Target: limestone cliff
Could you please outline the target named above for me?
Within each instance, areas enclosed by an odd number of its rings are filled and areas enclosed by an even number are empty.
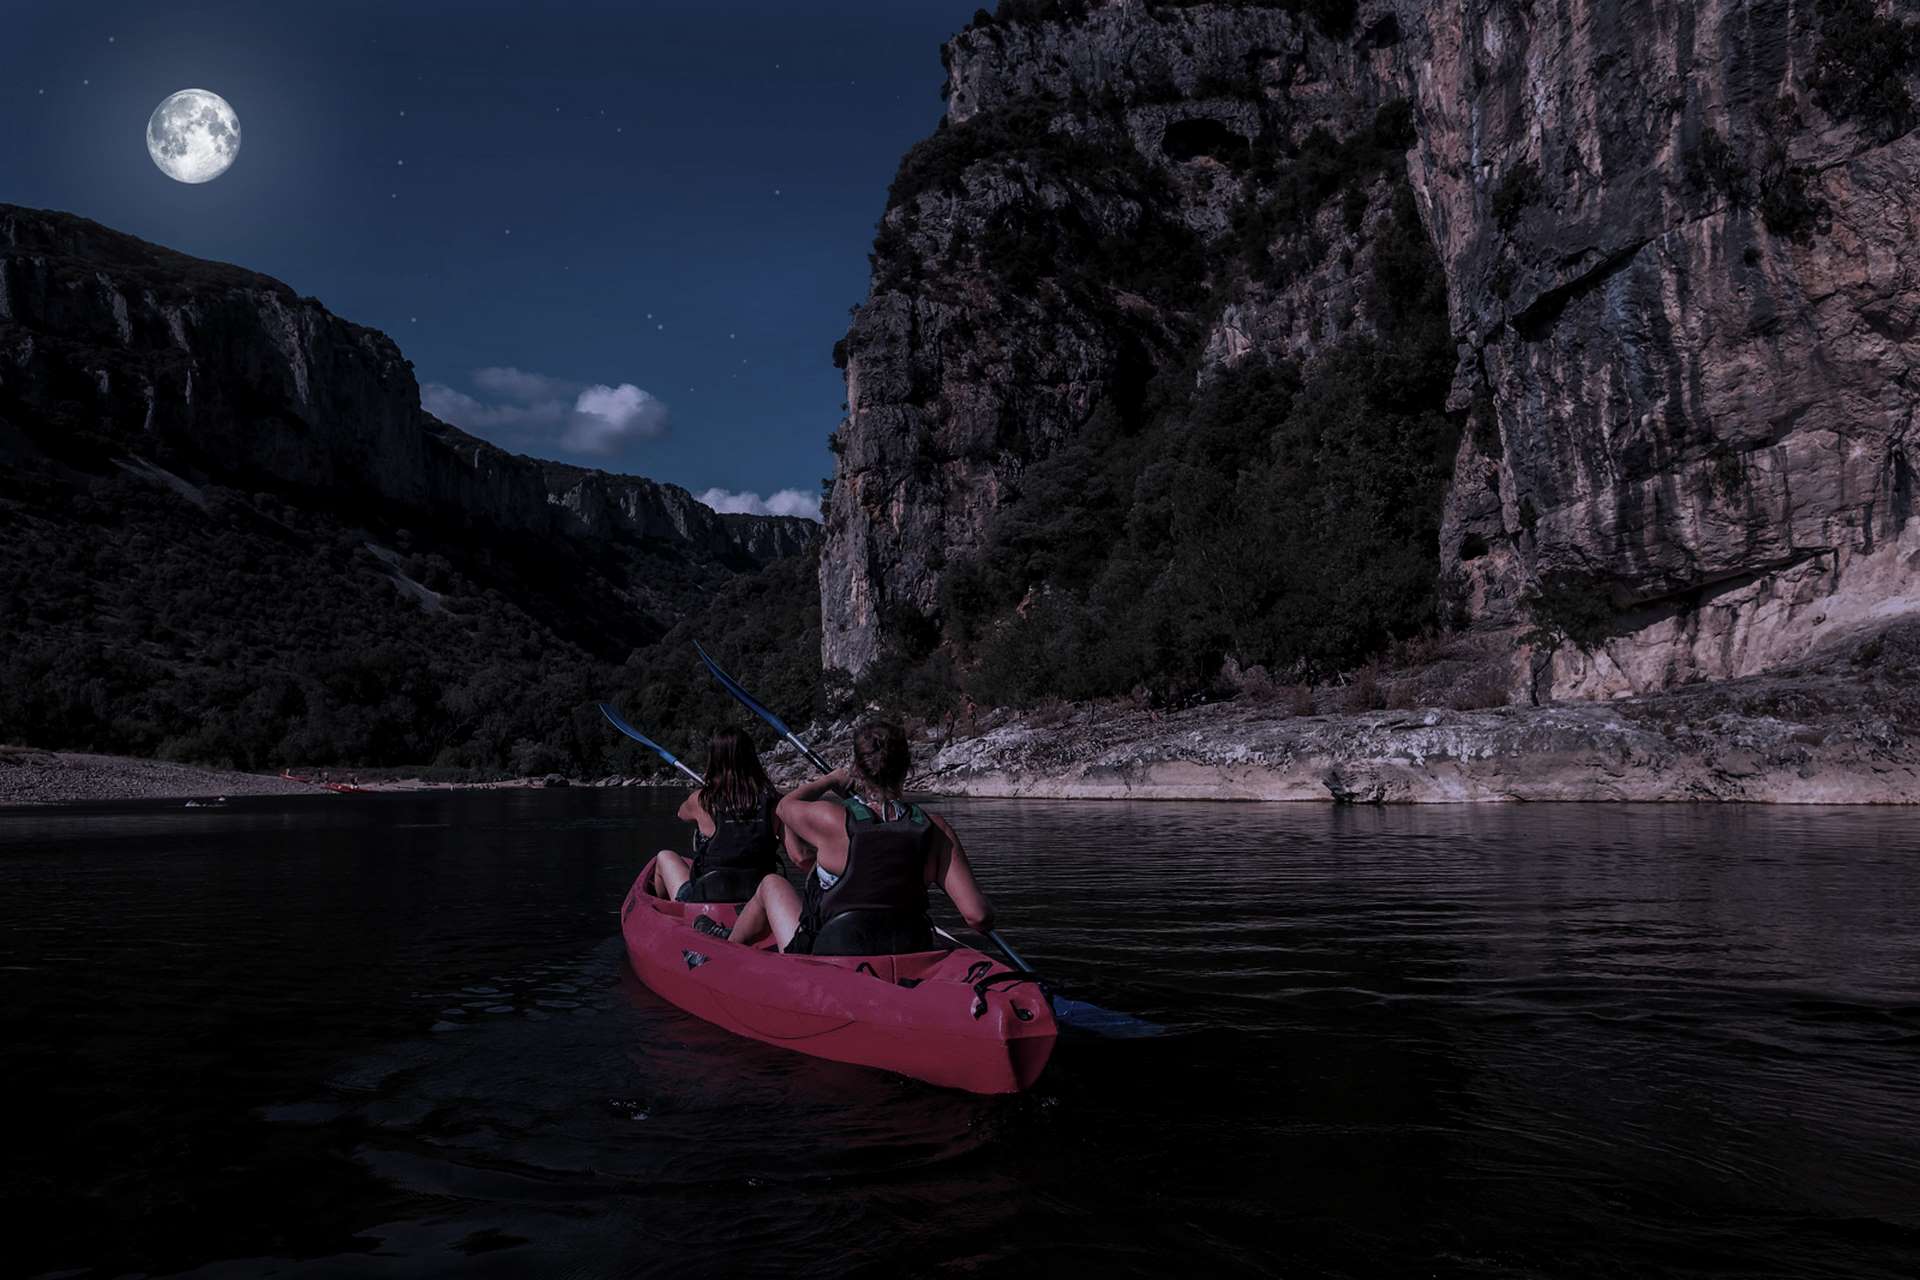
[[[1522,639],[1514,691],[1591,698],[1748,674],[1805,658],[1828,635],[1920,610],[1920,524],[1912,519],[1917,279],[1908,259],[1919,213],[1912,32],[1902,6],[1505,0],[1459,4],[1372,0],[1310,21],[1293,5],[1112,3],[1008,7],[947,44],[947,120],[904,166],[876,240],[874,285],[843,346],[849,394],[822,567],[823,654],[828,666],[861,672],[884,652],[899,614],[950,624],[941,599],[949,565],[976,551],[1022,473],[1083,431],[1101,401],[1139,395],[1147,372],[1180,371],[1194,388],[1246,358],[1312,361],[1369,321],[1365,298],[1381,284],[1371,253],[1393,178],[1351,183],[1275,233],[1245,215],[1275,189],[1261,164],[1278,155],[1297,165],[1313,129],[1347,140],[1384,106],[1410,106],[1403,176],[1445,278],[1447,316],[1460,354],[1449,407],[1464,421],[1430,564],[1443,618]],[[1007,212],[1064,229],[1024,289],[1007,287]],[[1189,231],[1190,257],[1160,252],[1159,224]],[[1143,268],[1150,260],[1204,285],[1185,290]],[[1081,286],[1063,285],[1059,254],[1077,254]]]
[[[410,363],[386,335],[339,318],[270,277],[181,255],[73,216],[0,205],[0,400],[19,431],[32,424],[39,449],[83,461],[103,448],[132,455],[178,454],[214,475],[448,513],[504,529],[610,539],[665,539],[699,555],[760,563],[805,549],[816,532],[797,518],[720,516],[679,487],[511,455],[424,414]]]
[[[1391,58],[1378,35],[1349,43],[1319,39],[1298,16],[1277,7],[1151,7],[1129,2],[1098,7],[1076,22],[990,22],[968,28],[946,46],[948,119],[903,165],[878,232],[873,289],[843,344],[850,414],[836,435],[837,469],[822,561],[823,655],[828,667],[861,672],[880,655],[887,614],[937,615],[943,566],[977,552],[1010,479],[1079,431],[1103,399],[1137,400],[1155,371],[1177,365],[1197,346],[1207,365],[1229,364],[1259,345],[1303,357],[1364,321],[1355,293],[1367,273],[1365,226],[1381,216],[1384,183],[1354,211],[1324,210],[1278,251],[1314,259],[1281,283],[1225,275],[1208,249],[1234,239],[1234,214],[1262,149],[1293,148],[1317,128],[1342,137],[1364,127],[1393,92],[1384,74]]]
[[[1910,32],[1863,5],[1555,3],[1427,7],[1408,13],[1417,39],[1406,66],[1420,124],[1413,168],[1448,277],[1453,322],[1463,347],[1463,393],[1485,396],[1499,422],[1498,448],[1462,454],[1442,563],[1482,619],[1510,619],[1531,587],[1551,604],[1585,596],[1602,607],[1586,647],[1560,646],[1545,674],[1555,693],[1596,696],[1751,673],[1801,658],[1830,633],[1919,609],[1920,527],[1912,518],[1915,328],[1920,282],[1909,260],[1919,214],[1920,140],[1912,133]]]

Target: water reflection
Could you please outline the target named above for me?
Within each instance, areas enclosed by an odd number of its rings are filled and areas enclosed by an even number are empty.
[[[645,854],[681,840],[667,797],[625,791],[236,801],[218,811],[132,807],[0,815],[0,935],[7,1080],[35,1102],[14,1134],[5,1198],[44,1227],[26,1244],[25,1269],[205,1267],[208,1274],[383,1272],[478,1267],[512,1273],[731,1274],[751,1255],[798,1273],[1032,1270],[1054,1264],[1141,1275],[1202,1263],[1215,1274],[1913,1274],[1920,1256],[1920,865],[1899,812],[1576,806],[1391,809],[961,801],[949,805],[1017,947],[1087,998],[1167,1024],[1176,1034],[1146,1041],[1065,1040],[1037,1090],[1017,1099],[974,1099],[728,1037],[662,1004],[632,980],[614,936],[614,911]]]

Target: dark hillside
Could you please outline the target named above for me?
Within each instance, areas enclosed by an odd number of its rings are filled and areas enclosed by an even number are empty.
[[[161,250],[77,218],[0,208],[0,742],[149,755],[245,768],[424,763],[520,771],[615,769],[631,761],[600,727],[590,702],[630,686],[689,687],[700,679],[689,648],[661,643],[694,615],[707,635],[724,629],[712,606],[742,582],[758,615],[751,632],[812,626],[790,643],[817,672],[817,606],[810,581],[814,527],[798,520],[716,515],[676,487],[512,456],[421,413],[410,367],[384,336],[339,320],[268,278]]]

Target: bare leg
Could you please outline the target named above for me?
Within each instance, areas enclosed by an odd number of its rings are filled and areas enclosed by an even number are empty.
[[[690,880],[691,872],[688,862],[680,855],[670,850],[661,850],[655,859],[655,877],[660,894],[668,900],[674,900],[680,889]]]
[[[801,896],[782,876],[768,875],[762,879],[753,897],[743,907],[730,934],[731,941],[751,945],[770,929],[777,945],[783,949],[797,930],[801,908]]]

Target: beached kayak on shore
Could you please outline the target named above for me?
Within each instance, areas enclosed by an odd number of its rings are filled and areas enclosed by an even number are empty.
[[[674,1006],[732,1032],[815,1056],[889,1070],[938,1085],[980,1093],[1009,1093],[1026,1089],[1040,1076],[1058,1035],[1053,1010],[1033,975],[1010,971],[993,957],[969,948],[877,957],[822,957],[780,954],[765,940],[753,947],[717,939],[691,926],[703,913],[730,927],[738,912],[732,904],[668,902],[653,891],[651,861],[636,880],[621,909],[622,932],[630,963],[643,983]]]

